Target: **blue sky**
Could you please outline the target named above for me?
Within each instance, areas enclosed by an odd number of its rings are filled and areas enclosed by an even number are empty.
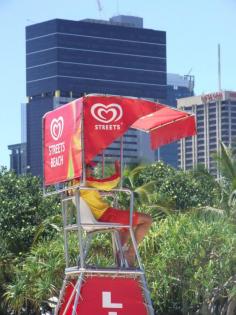
[[[0,37],[1,41],[0,52],[0,80],[1,102],[0,127],[0,165],[9,166],[9,153],[7,145],[21,142],[21,108],[20,104],[26,102],[25,85],[25,26],[56,18],[78,20],[86,18],[103,19],[108,19],[112,16],[119,14],[141,16],[144,20],[144,27],[159,30],[167,31],[167,71],[172,73],[187,74],[191,69],[191,74],[195,76],[195,90],[196,94],[216,91],[218,87],[217,68],[217,44],[221,43],[222,89],[236,90],[236,39],[235,17],[236,13],[236,0],[122,0],[100,0],[102,11],[98,10],[97,0],[0,0]]]

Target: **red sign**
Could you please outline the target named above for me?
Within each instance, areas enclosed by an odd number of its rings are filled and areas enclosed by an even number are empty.
[[[81,315],[147,315],[148,313],[145,304],[140,284],[137,279],[123,278],[102,277],[94,276],[96,277],[87,278],[83,284],[80,292],[78,304],[76,310],[76,314]],[[71,315],[75,300],[76,290],[74,290],[77,281],[73,280],[67,287],[60,311],[59,310],[59,315]]]
[[[212,93],[204,95],[201,96],[201,99],[203,103],[207,103],[212,102],[218,100],[222,100],[223,98],[223,93],[221,92],[214,92],[216,93]]]
[[[116,139],[122,136],[138,118],[145,116],[164,106],[145,100],[131,98],[127,98],[112,96],[90,96],[84,99],[84,120],[85,142],[85,158],[87,163],[99,153],[106,148]]]
[[[81,159],[81,127],[82,99],[78,99],[55,110],[46,114],[43,119],[44,131],[44,173],[45,185],[53,184],[65,181],[81,175],[82,164]]]

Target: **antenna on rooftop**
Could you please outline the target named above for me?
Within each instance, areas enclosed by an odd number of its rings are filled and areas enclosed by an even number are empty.
[[[191,67],[187,74],[187,76],[190,75],[191,71],[192,73],[192,69]]]
[[[221,47],[219,43],[218,45],[218,88],[220,92],[221,90]]]

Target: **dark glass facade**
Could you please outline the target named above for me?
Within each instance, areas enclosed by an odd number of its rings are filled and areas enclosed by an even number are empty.
[[[53,108],[53,97],[56,91],[60,91],[60,96],[79,98],[82,94],[97,93],[130,96],[157,99],[162,102],[166,97],[166,32],[147,29],[84,21],[73,21],[56,19],[26,27],[26,61],[27,95],[30,99],[27,109],[27,134],[28,164],[32,173],[39,176],[42,172],[41,147],[41,120],[44,113]]]
[[[21,143],[17,144],[9,145],[8,148],[11,151],[10,156],[10,170],[15,172],[18,175],[26,174],[27,173],[26,166],[27,168],[26,161],[26,143]]]
[[[44,97],[42,98],[34,99],[28,104],[27,109],[27,163],[28,171],[34,175],[38,175],[42,176],[42,118],[45,113],[53,109],[53,97]]]

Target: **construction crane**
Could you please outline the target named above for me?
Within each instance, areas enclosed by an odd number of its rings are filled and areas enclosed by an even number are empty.
[[[96,0],[97,2],[99,13],[101,14],[103,8],[102,7],[100,0]]]
[[[187,75],[184,75],[184,79],[188,81],[189,89],[192,95],[194,93],[195,79],[194,75],[191,75],[192,69],[192,68],[188,71]]]

